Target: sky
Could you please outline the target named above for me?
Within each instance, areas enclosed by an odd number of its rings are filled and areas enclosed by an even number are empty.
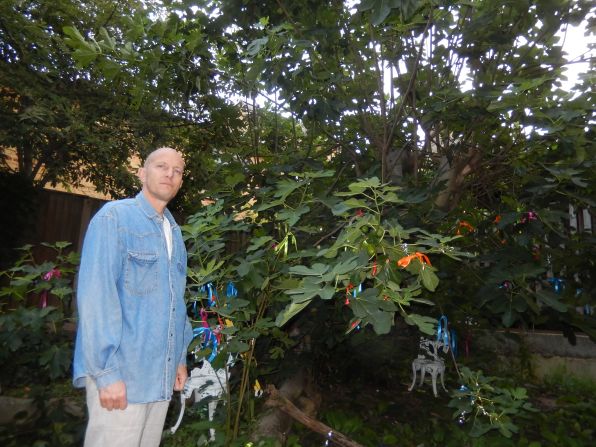
[[[569,27],[565,36],[561,32],[561,37],[564,38],[563,49],[567,54],[567,61],[582,60],[586,62],[568,64],[566,75],[568,80],[563,82],[564,89],[568,89],[574,85],[578,79],[578,76],[582,73],[587,73],[589,70],[589,58],[596,59],[596,51],[594,48],[596,41],[594,35],[587,37],[584,35],[587,24],[584,20],[580,26],[574,27]],[[592,45],[592,49],[588,48]]]

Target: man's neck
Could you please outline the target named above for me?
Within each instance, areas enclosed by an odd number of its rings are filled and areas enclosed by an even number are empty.
[[[145,193],[145,191],[142,191],[144,196],[147,201],[155,210],[159,215],[159,216],[163,218],[163,214],[165,209],[167,205],[167,202],[164,202],[156,199],[148,194]]]

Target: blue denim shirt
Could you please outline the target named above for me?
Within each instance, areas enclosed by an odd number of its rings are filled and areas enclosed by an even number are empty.
[[[186,311],[184,297],[186,277],[187,256],[180,229],[170,212],[166,209],[163,216],[170,221],[172,232],[172,254],[168,257],[162,219],[141,192],[135,198],[109,202],[101,208],[91,221],[85,237],[78,278],[77,301],[79,319],[73,365],[73,382],[76,387],[84,387],[86,377],[92,378],[100,389],[122,379],[126,385],[128,403],[144,403],[171,399],[178,365],[186,363],[187,348],[192,339],[192,330]]]

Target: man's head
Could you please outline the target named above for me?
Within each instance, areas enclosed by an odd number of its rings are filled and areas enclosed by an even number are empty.
[[[182,184],[182,178],[185,164],[181,154],[173,148],[166,147],[162,147],[149,154],[142,168],[139,169],[138,175],[143,185],[143,193],[147,199],[157,211],[161,213],[169,201],[175,197]]]

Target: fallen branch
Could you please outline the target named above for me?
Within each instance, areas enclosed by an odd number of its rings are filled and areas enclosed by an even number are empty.
[[[289,400],[281,394],[274,385],[267,385],[267,392],[269,396],[266,405],[279,408],[282,411],[314,432],[318,433],[329,439],[330,443],[343,447],[364,447],[360,444],[355,442],[344,435],[334,430],[330,427],[308,416],[298,408]]]

